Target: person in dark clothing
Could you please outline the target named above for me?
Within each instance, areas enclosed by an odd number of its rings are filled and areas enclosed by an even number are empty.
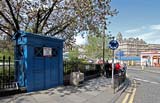
[[[110,65],[108,61],[106,61],[105,66],[106,77],[109,78],[110,76],[110,69],[111,69]]]
[[[123,65],[123,69],[125,78],[126,78],[126,74],[127,66],[125,62]]]
[[[111,78],[112,74],[112,63],[109,63],[109,75]]]

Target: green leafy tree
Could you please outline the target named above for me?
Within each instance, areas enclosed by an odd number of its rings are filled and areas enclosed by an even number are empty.
[[[91,35],[88,35],[87,40],[87,44],[85,46],[85,50],[87,57],[94,59],[101,58],[103,57],[103,41],[102,43],[103,39],[104,38]],[[106,53],[105,58],[106,59],[110,58],[110,54],[109,56],[110,52],[109,48],[106,47],[105,50],[105,55]],[[108,42],[108,40],[109,39],[105,38],[105,41]]]
[[[10,39],[5,36],[1,37],[2,40],[0,40],[0,57],[1,59],[4,55],[8,58],[10,55],[13,60],[14,56],[14,52],[13,43]]]
[[[78,48],[74,48],[71,50],[69,50],[69,58],[71,61],[75,61],[78,60],[79,53]]]

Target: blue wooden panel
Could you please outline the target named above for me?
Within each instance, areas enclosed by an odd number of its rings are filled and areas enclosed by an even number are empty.
[[[45,58],[45,88],[50,88],[51,86],[52,81],[51,83],[51,77],[53,77],[53,68],[51,62],[52,58],[51,57],[49,58]]]
[[[45,70],[44,66],[45,62],[44,63],[44,58],[38,57],[37,58],[33,58],[34,63],[33,66],[32,70],[33,74],[33,86],[34,90],[40,90],[45,88],[45,82],[44,84],[45,80]]]
[[[44,68],[45,62],[44,58],[40,57],[37,57],[33,58],[32,62],[33,60],[33,68],[34,66],[33,71],[40,71],[44,72]]]
[[[45,66],[46,66],[45,71],[46,75],[45,73],[45,82],[46,88],[54,87],[54,86],[58,85],[58,83],[59,79],[57,74],[59,74],[59,72],[57,72],[58,62],[57,63],[58,59],[59,58],[53,57],[49,58],[44,59],[46,60],[45,63],[46,63]]]
[[[45,87],[44,80],[45,82],[44,77],[44,73],[42,72],[35,72],[34,74],[33,85],[33,89],[36,90],[41,90],[45,89]]]

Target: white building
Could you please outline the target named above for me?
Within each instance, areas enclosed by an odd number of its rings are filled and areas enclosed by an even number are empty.
[[[141,52],[141,65],[144,66],[144,65],[147,66],[160,66],[160,52],[155,52],[157,51],[153,52]]]

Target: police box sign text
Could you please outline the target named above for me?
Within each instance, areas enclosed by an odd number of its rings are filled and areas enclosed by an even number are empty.
[[[43,56],[50,56],[48,57],[52,56],[52,48],[47,47],[43,47]]]

